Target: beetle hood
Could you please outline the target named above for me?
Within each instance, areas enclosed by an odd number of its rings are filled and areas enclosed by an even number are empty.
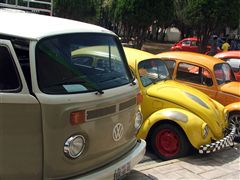
[[[227,83],[221,86],[221,91],[223,92],[232,94],[240,97],[240,82],[229,82],[231,83]]]
[[[187,109],[189,111],[193,113],[199,117],[208,124],[209,127],[217,139],[223,136],[223,129],[225,128],[226,124],[224,117],[224,107],[218,103],[213,100],[209,97],[196,89],[190,87],[176,82],[171,80],[166,80],[168,81],[163,81],[156,84],[151,85],[147,90],[147,95],[155,98],[159,98],[163,100],[168,101],[166,104],[173,103],[177,105],[181,108]],[[163,108],[168,108],[167,105]]]

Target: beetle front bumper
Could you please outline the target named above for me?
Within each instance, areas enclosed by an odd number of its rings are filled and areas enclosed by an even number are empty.
[[[236,132],[236,128],[234,124],[230,124],[230,133],[225,136],[224,138],[217,141],[209,144],[201,145],[198,151],[201,154],[206,154],[210,153],[215,152],[222,149],[226,147],[233,146],[234,142],[235,132]]]

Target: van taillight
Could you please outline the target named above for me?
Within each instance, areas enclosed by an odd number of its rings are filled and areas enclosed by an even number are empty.
[[[79,111],[71,112],[70,117],[70,121],[71,125],[76,125],[84,122],[85,120],[85,110],[83,110]]]
[[[143,97],[140,91],[137,95],[137,103],[138,105],[142,103],[143,99]]]

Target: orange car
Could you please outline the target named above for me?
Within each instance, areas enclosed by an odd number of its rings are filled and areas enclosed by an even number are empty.
[[[173,79],[182,83],[189,85],[202,91],[228,108],[229,112],[229,120],[235,123],[237,128],[237,133],[240,137],[240,82],[236,81],[234,74],[229,64],[223,60],[206,55],[197,53],[187,52],[166,52],[158,54],[157,53],[157,57],[164,60],[170,71]]]
[[[214,57],[219,58],[227,62],[228,63],[229,63],[233,70],[236,78],[239,82],[240,80],[240,50],[233,50],[231,51],[227,51],[216,54]]]

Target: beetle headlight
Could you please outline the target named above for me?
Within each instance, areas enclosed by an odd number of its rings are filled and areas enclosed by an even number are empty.
[[[136,114],[134,127],[138,130],[140,127],[142,123],[143,117],[142,118],[142,114],[139,110]]]
[[[76,135],[72,136],[65,141],[64,148],[64,152],[66,156],[74,159],[80,156],[83,151],[85,147],[85,138],[81,135]]]
[[[205,124],[207,123],[203,124],[202,129],[202,135],[204,139],[208,136],[209,129],[207,124]]]

